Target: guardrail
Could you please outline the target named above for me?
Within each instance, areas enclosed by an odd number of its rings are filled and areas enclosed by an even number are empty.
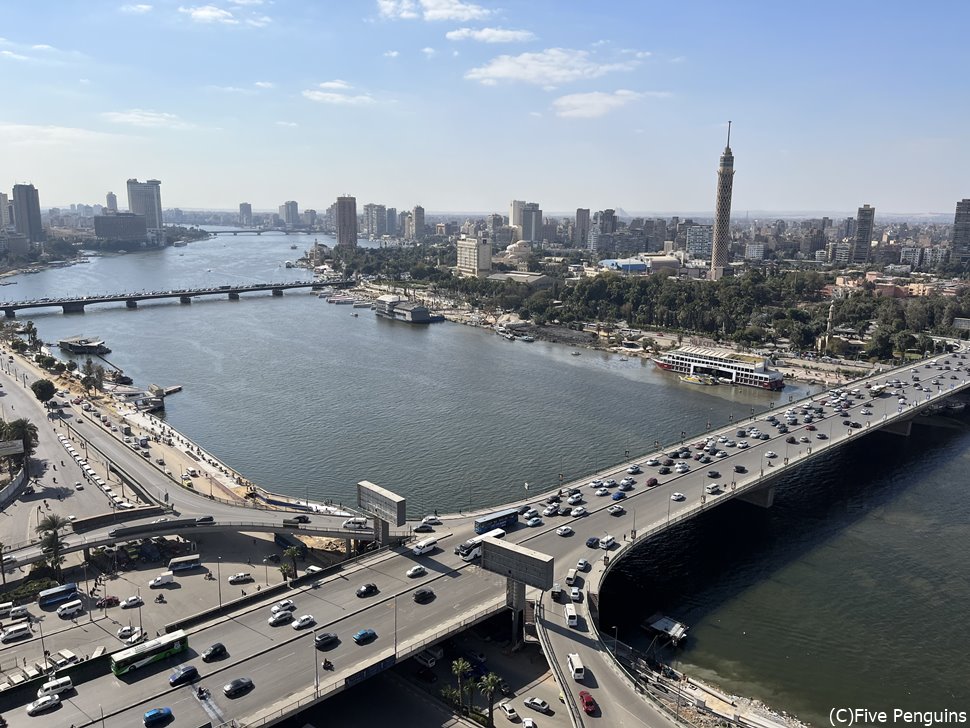
[[[565,697],[571,723],[574,728],[581,728],[585,726],[583,715],[576,702],[571,690],[566,687],[565,676],[552,648],[544,626],[545,618],[543,609],[536,608],[535,613],[535,621],[536,631],[542,649],[553,672],[562,693]],[[537,601],[537,606],[542,607],[541,600],[544,593],[540,593],[540,597]]]

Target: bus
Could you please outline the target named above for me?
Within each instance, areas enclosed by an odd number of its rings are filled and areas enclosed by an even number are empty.
[[[73,582],[41,591],[38,595],[38,606],[43,607],[56,604],[77,598],[78,592],[77,584]]]
[[[151,663],[168,657],[186,650],[188,646],[188,639],[186,633],[181,629],[126,649],[111,654],[111,670],[117,676],[122,675]]]
[[[519,514],[517,509],[511,508],[486,515],[474,520],[474,529],[476,534],[483,534],[494,529],[508,529],[518,524],[518,518]]]
[[[193,569],[201,566],[201,558],[199,554],[190,554],[192,555],[174,558],[169,561],[168,568],[169,571],[177,571]]]
[[[481,544],[484,538],[491,537],[498,539],[502,538],[507,534],[503,529],[497,528],[478,536],[474,537],[456,547],[454,552],[461,557],[464,561],[469,562],[481,556]]]

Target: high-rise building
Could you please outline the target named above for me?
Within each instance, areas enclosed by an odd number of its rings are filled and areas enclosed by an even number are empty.
[[[245,202],[239,204],[239,213],[238,224],[248,227],[253,225],[252,204]]]
[[[355,196],[343,196],[337,198],[336,217],[336,228],[337,246],[344,248],[356,248],[358,232],[358,225]]]
[[[0,193],[0,231],[2,231],[11,224],[10,215],[8,208],[9,204],[8,197],[6,193]]]
[[[118,213],[117,197],[114,193],[109,191],[106,196],[106,209],[108,213]]]
[[[162,208],[160,194],[160,181],[152,179],[142,183],[133,178],[127,180],[128,205],[130,213],[145,216],[148,231],[162,231],[163,225]]]
[[[477,235],[462,235],[457,242],[457,268],[460,274],[466,276],[485,277],[491,272],[491,246],[488,233],[482,232]]]
[[[496,213],[492,213],[486,219],[486,225],[489,232],[494,236],[504,225],[504,220],[502,215]]]
[[[617,220],[614,209],[607,209],[597,213],[599,230],[601,234],[611,234],[616,232],[617,228]]]
[[[733,187],[734,165],[734,159],[730,144],[730,135],[731,123],[729,120],[726,146],[721,156],[717,176],[717,181],[710,275],[711,280],[716,280],[728,273],[730,237],[730,223]]]
[[[31,184],[18,184],[13,186],[12,193],[12,198],[14,214],[14,225],[16,232],[26,237],[29,242],[40,242],[46,239],[42,224],[38,190]]]
[[[954,223],[950,260],[962,264],[970,263],[970,199],[964,199],[957,202]]]
[[[288,227],[292,227],[301,224],[298,205],[297,201],[285,201],[279,208],[279,215],[284,225]]]
[[[396,236],[399,231],[397,223],[397,212],[396,208],[391,207],[386,209],[386,225],[385,230],[387,235]]]
[[[543,224],[542,210],[537,203],[526,203],[523,207],[521,213],[521,240],[532,242],[541,242],[542,238],[542,222]]]
[[[852,251],[851,263],[866,265],[870,258],[871,244],[873,237],[874,217],[875,209],[866,203],[863,207],[858,208],[856,221],[855,240]]]
[[[573,245],[578,248],[586,248],[588,244],[590,225],[590,210],[587,208],[577,208],[573,233]]]
[[[687,228],[686,237],[686,252],[695,258],[704,259],[709,259],[712,254],[712,230],[711,226],[701,225],[694,225]]]
[[[526,204],[525,201],[516,200],[512,200],[510,204],[509,225],[513,227],[517,227],[521,228],[522,224],[522,213]]]
[[[103,240],[131,242],[143,242],[148,238],[145,216],[128,213],[93,216],[96,237]]]
[[[413,239],[420,240],[425,237],[425,209],[421,206],[415,206],[412,211],[412,224],[413,228],[412,235]]]
[[[363,209],[364,219],[364,234],[372,238],[378,239],[386,234],[386,228],[387,212],[384,205],[370,203],[365,205]]]

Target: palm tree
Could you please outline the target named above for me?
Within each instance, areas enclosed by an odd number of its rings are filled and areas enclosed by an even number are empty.
[[[292,565],[292,571],[294,578],[298,575],[296,560],[301,553],[300,549],[290,546],[283,551],[283,556],[291,559]]]
[[[501,679],[497,674],[490,672],[479,680],[478,684],[478,688],[486,698],[488,703],[488,726],[491,728],[494,724],[494,694],[499,688],[501,683]]]
[[[463,684],[464,676],[471,671],[471,665],[465,658],[456,658],[452,664],[452,672],[457,678],[459,701],[460,708],[464,706],[464,701],[463,697],[464,693]]]
[[[288,578],[293,568],[289,563],[283,563],[278,567],[284,580]]]
[[[70,525],[70,520],[62,516],[55,514],[49,514],[40,520],[35,528],[35,532],[42,535],[52,532],[57,532]]]
[[[4,424],[3,429],[3,433],[4,439],[16,439],[22,442],[24,449],[23,455],[25,466],[29,458],[33,453],[38,440],[38,431],[36,426],[27,419],[21,418]]]
[[[34,530],[41,535],[40,545],[43,552],[48,554],[47,560],[56,575],[60,576],[60,566],[64,560],[61,551],[65,545],[60,536],[59,532],[70,524],[69,519],[56,514],[50,514],[41,519]]]

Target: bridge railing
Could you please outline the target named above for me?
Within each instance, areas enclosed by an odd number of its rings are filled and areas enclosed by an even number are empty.
[[[561,692],[565,696],[571,724],[575,728],[584,728],[585,724],[582,712],[577,704],[572,691],[567,686],[566,677],[563,671],[560,660],[556,660],[556,655],[551,645],[545,626],[544,610],[541,603],[542,594],[541,593],[535,611],[535,626],[540,645],[549,665],[555,676],[555,680],[559,687]]]

